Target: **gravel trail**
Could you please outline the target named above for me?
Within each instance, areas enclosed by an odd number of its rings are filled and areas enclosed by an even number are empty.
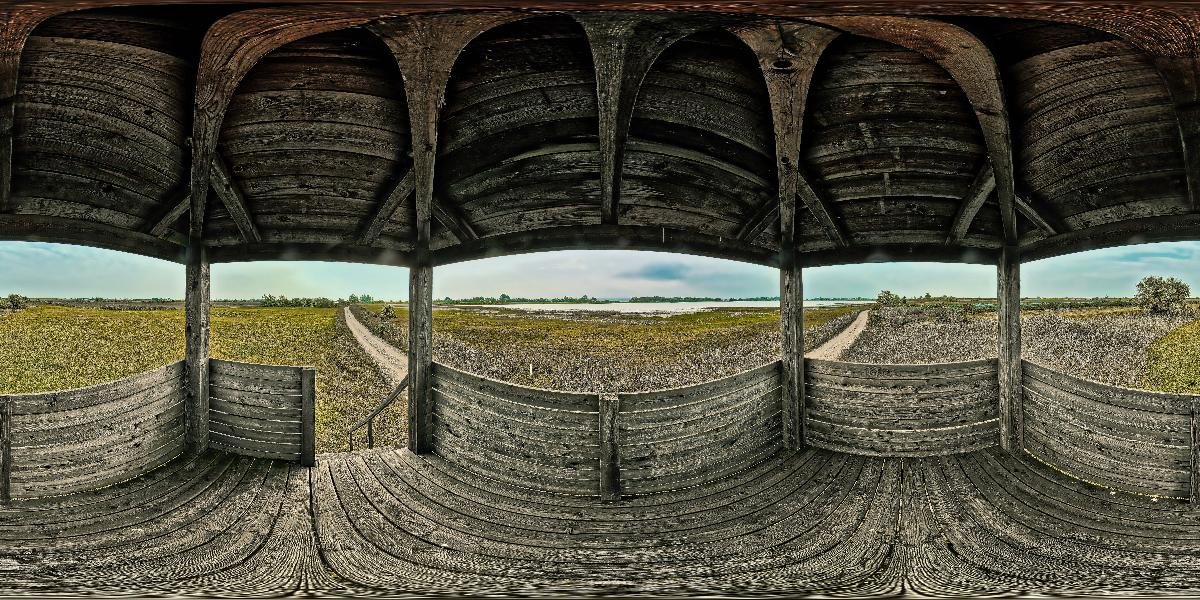
[[[373,334],[370,330],[354,317],[348,307],[343,309],[347,326],[365,352],[373,359],[388,384],[392,386],[398,385],[407,373],[407,357],[406,353]]]
[[[808,358],[824,360],[839,360],[843,352],[851,346],[865,329],[868,323],[870,310],[863,310],[847,327],[823,344],[805,355]]]

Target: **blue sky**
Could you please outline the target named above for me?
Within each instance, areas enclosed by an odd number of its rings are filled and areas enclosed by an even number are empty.
[[[434,295],[458,297],[480,295],[553,296],[586,294],[599,297],[625,297],[637,295],[772,296],[778,293],[776,270],[724,260],[663,253],[624,251],[563,251],[485,259],[436,268]],[[119,252],[66,245],[29,242],[0,242],[0,294],[17,293],[37,297],[182,297],[184,272],[181,265]],[[1119,247],[1028,263],[1023,270],[1023,296],[1132,296],[1137,279],[1149,274],[1180,277],[1200,295],[1200,242],[1178,242]],[[213,265],[213,295],[217,298],[256,298],[268,293],[301,296],[344,297],[352,293],[368,293],[378,298],[403,299],[407,298],[407,269],[342,263],[297,262],[266,262]],[[805,296],[873,296],[882,288],[905,295],[942,294],[965,296],[995,296],[995,269],[989,266],[933,263],[889,263],[811,268],[805,271]]]

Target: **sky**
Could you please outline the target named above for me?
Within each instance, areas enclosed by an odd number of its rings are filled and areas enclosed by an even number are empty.
[[[435,297],[509,296],[542,297],[587,295],[606,299],[645,295],[727,297],[778,296],[778,275],[775,269],[725,260],[666,253],[612,250],[608,251],[561,251],[483,259],[435,268],[434,291]],[[0,242],[0,295],[17,293],[33,297],[182,298],[185,272],[182,265],[120,252],[60,244],[29,242]],[[1022,266],[1022,296],[1132,296],[1138,279],[1146,275],[1175,276],[1192,286],[1193,295],[1200,295],[1200,242],[1173,242],[1110,248],[1032,262]],[[367,293],[378,299],[406,300],[408,269],[387,266],[312,262],[262,262],[213,265],[213,297],[219,299],[247,299],[270,295],[340,297]],[[992,266],[937,263],[884,263],[809,268],[805,270],[805,297],[874,297],[882,288],[904,295],[995,296],[995,270]]]

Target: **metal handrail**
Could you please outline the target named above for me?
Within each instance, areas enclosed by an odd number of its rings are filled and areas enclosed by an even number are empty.
[[[374,448],[373,422],[379,414],[393,403],[408,386],[410,377],[407,374],[401,381],[385,399],[379,404],[366,416],[349,429],[347,433],[349,441],[350,450],[354,451],[354,434],[365,425],[367,426],[367,440],[368,448]]]

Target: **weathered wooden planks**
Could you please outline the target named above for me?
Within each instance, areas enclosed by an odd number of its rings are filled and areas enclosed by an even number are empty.
[[[735,474],[778,452],[785,445],[781,414],[782,382],[781,363],[776,362],[733,376],[692,386],[653,392],[620,395],[621,409],[618,418],[621,491],[623,495],[638,496],[709,483]]]
[[[1161,495],[1193,498],[1196,435],[1193,413],[1196,396],[1142,391],[1104,385],[1061,373],[1024,361],[1023,370],[1024,412],[1026,416],[1025,450],[1037,458],[1068,474],[1097,485],[1145,495]]]
[[[97,489],[144,474],[169,461],[184,450],[184,426],[185,370],[183,361],[116,381],[73,390],[36,394],[0,396],[0,499],[53,496]]]
[[[300,462],[301,466],[315,466],[315,370],[311,368],[252,364],[210,358],[209,372],[210,412],[208,420],[210,443],[216,449],[247,456]]]
[[[936,456],[973,451],[995,445],[997,429],[997,363],[993,358],[959,363],[923,365],[870,365],[818,360],[806,360],[807,395],[805,403],[806,419],[810,424],[806,440],[815,446],[843,452],[873,456]]]
[[[1023,445],[1023,426],[1021,380],[1021,365],[1020,278],[1021,268],[1019,247],[1007,245],[1002,249],[997,269],[998,324],[998,350],[999,416],[999,442],[1002,449],[1009,452],[1018,452]]]
[[[431,452],[481,475],[526,488],[571,495],[601,496],[604,465],[600,446],[614,443],[610,436],[615,430],[601,430],[605,414],[615,417],[615,406],[610,405],[605,413],[600,412],[601,400],[598,395],[538,390],[491,380],[434,363],[431,372]],[[604,491],[611,499],[613,492],[606,487]]]

